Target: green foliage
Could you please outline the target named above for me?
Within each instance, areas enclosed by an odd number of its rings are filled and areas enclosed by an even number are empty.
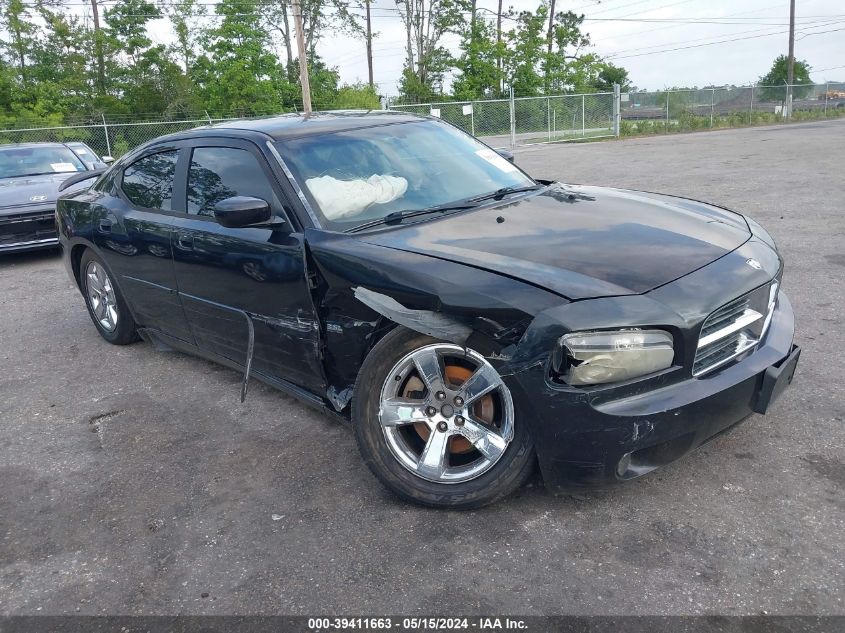
[[[619,83],[625,91],[629,88],[630,82],[624,69],[604,61],[597,54],[587,51],[591,44],[588,35],[582,32],[584,16],[568,11],[549,16],[550,6],[543,0],[535,11],[523,10],[518,12],[511,10],[506,17],[510,27],[503,35],[502,43],[497,41],[497,34],[493,23],[477,17],[474,23],[468,22],[461,31],[460,56],[453,62],[458,74],[453,84],[454,98],[467,100],[505,96],[505,86],[512,87],[516,97],[571,93],[612,92],[614,83]],[[551,16],[551,34],[548,30]]]
[[[478,19],[468,24],[462,35],[461,46],[462,54],[453,62],[459,74],[453,82],[453,94],[456,99],[468,100],[500,97],[504,73],[499,63],[506,51],[505,42],[497,43],[495,28],[483,20]]]
[[[547,8],[544,3],[535,13],[528,11],[523,11],[515,16],[515,26],[507,33],[508,53],[504,60],[507,82],[513,89],[515,97],[540,95],[544,85],[544,79],[540,66],[544,59],[545,55],[543,48],[546,42],[544,34],[544,28],[548,20]]]
[[[400,94],[409,102],[429,101],[442,95],[444,79],[448,70],[455,65],[450,52],[442,44],[442,37],[448,33],[460,33],[464,24],[463,12],[469,4],[464,0],[396,0],[397,8],[405,26],[406,36],[406,58],[399,86]]]
[[[1,0],[0,25],[5,35],[0,44],[0,127],[35,127],[100,122],[103,114],[109,120],[205,117],[205,110],[216,116],[265,114],[302,109],[297,60],[281,61],[278,56],[278,35],[283,32],[285,16],[291,17],[289,0],[258,0],[224,0],[213,6],[218,18],[205,21],[208,3],[197,0],[119,0],[100,7],[100,30],[95,33],[92,23],[60,0]],[[337,69],[327,67],[313,51],[313,45],[326,30],[336,29],[355,34],[361,32],[347,2],[340,0],[304,0],[307,40],[312,44],[309,59],[313,104],[320,108],[380,108],[379,96],[368,86],[340,86]],[[152,21],[168,18],[177,37],[171,47],[155,43],[149,34]],[[116,147],[138,141],[122,136],[113,140]],[[102,52],[103,80],[99,79],[98,51]],[[273,26],[271,18],[279,18],[280,29]]]
[[[327,109],[360,109],[375,110],[381,108],[379,97],[374,88],[365,83],[360,83],[356,84],[343,86],[338,89],[333,99],[332,103],[328,104]]]
[[[627,92],[631,87],[631,82],[628,76],[628,71],[609,62],[602,62],[595,63],[598,71],[595,79],[593,83],[593,88],[600,92],[609,92],[613,90],[614,84],[619,84],[622,92]]]
[[[762,98],[769,101],[784,100],[786,93],[784,86],[787,82],[788,72],[788,56],[780,55],[775,59],[771,68],[768,73],[760,78],[758,83],[762,86],[768,86],[772,88],[763,88],[761,94]],[[793,99],[806,97],[811,90],[810,86],[805,87],[797,84],[812,84],[810,73],[811,68],[806,61],[795,59],[794,64],[793,87]]]

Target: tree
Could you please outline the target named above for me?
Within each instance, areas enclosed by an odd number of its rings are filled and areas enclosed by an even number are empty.
[[[278,110],[282,101],[282,93],[288,83],[276,57],[268,51],[269,37],[264,21],[254,10],[254,4],[249,0],[222,0],[215,8],[216,13],[222,17],[218,25],[205,33],[204,44],[208,53],[196,61],[194,74],[209,110],[220,113],[237,112],[243,114],[258,114]]]
[[[462,0],[395,0],[406,30],[406,61],[399,87],[401,94],[411,100],[428,100],[441,92],[445,74],[452,66],[452,56],[442,44],[442,37],[449,32],[456,32],[463,22],[462,11],[467,7]]]
[[[170,19],[176,36],[176,43],[173,47],[181,59],[185,74],[189,76],[193,62],[197,56],[196,51],[199,47],[202,34],[201,21],[206,15],[206,7],[197,0],[183,0],[172,2],[165,12]]]
[[[600,67],[597,76],[593,83],[593,87],[596,91],[603,92],[609,92],[613,90],[614,84],[618,84],[623,92],[629,91],[631,87],[631,82],[628,76],[628,71],[609,62],[601,62],[596,66]]]
[[[316,57],[316,45],[326,32],[338,31],[365,38],[366,30],[356,14],[350,8],[360,9],[364,7],[362,0],[300,0],[303,16],[303,33],[309,62]],[[293,40],[294,36],[292,6],[290,0],[259,0],[258,6],[268,32],[277,32],[284,45],[286,58],[286,68],[290,68],[293,61]]]
[[[92,96],[92,77],[89,65],[93,40],[91,31],[87,29],[79,16],[62,12],[61,6],[52,6],[45,3],[38,3],[38,13],[44,23],[43,31],[45,35],[32,42],[29,54],[31,58],[31,74],[40,94],[40,98],[50,98],[52,111],[56,113],[69,112],[84,114],[90,105]],[[45,93],[49,86],[55,90],[55,95],[49,96]]]
[[[587,88],[586,78],[592,73],[591,65],[598,61],[599,57],[590,53],[583,54],[582,50],[590,46],[589,36],[580,30],[585,16],[576,14],[570,11],[556,13],[550,16],[550,36],[547,55],[543,61],[544,83],[544,90],[546,94],[571,90],[581,91]]]
[[[463,33],[460,46],[462,53],[453,63],[459,72],[453,83],[453,93],[456,98],[466,100],[497,97],[501,96],[501,86],[504,75],[500,65],[500,60],[505,53],[504,46],[500,41],[494,27],[479,17],[470,23]]]
[[[788,59],[786,55],[779,55],[774,61],[770,71],[759,79],[758,85],[765,86],[761,91],[761,98],[770,101],[783,101],[786,97],[786,88]],[[811,90],[810,86],[802,86],[813,83],[810,77],[811,66],[805,61],[796,59],[794,63],[793,98],[802,98],[807,96]]]
[[[9,42],[2,41],[3,46],[10,55],[14,59],[22,85],[27,85],[27,54],[34,41],[35,26],[32,21],[32,16],[27,5],[21,0],[4,0],[2,7],[2,26],[9,36]]]
[[[543,0],[534,12],[524,10],[518,13],[510,12],[508,16],[514,26],[506,33],[507,49],[503,51],[506,82],[512,86],[516,96],[533,96],[571,92],[589,92],[602,85],[612,85],[614,78],[621,78],[625,71],[606,62],[588,49],[591,45],[589,35],[582,31],[584,16],[566,10],[550,15],[555,4]]]
[[[506,35],[508,50],[505,59],[505,70],[508,84],[512,87],[515,96],[536,96],[542,92],[544,80],[540,74],[539,69],[544,57],[543,47],[546,41],[544,34],[544,29],[547,18],[547,11],[544,4],[535,13],[528,11],[522,11],[514,16],[512,11],[510,17],[515,21],[515,25]]]

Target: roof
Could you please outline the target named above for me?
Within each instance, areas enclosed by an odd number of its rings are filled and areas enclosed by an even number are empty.
[[[423,117],[403,112],[377,110],[379,111],[343,111],[317,112],[309,115],[299,114],[289,114],[262,118],[227,121],[198,129],[217,130],[223,129],[255,131],[269,135],[276,140],[369,127],[420,120]]]
[[[18,148],[41,147],[66,147],[65,143],[59,142],[29,142],[25,143],[12,143],[0,144],[0,150],[7,148]]]

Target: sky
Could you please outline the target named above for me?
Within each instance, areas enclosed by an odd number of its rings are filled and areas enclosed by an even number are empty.
[[[664,88],[753,83],[769,70],[775,57],[788,51],[789,0],[557,0],[556,10],[571,10],[585,15],[584,31],[588,32],[593,43],[592,51],[627,69],[633,84],[640,89],[656,90]],[[816,82],[845,81],[845,0],[796,0],[796,58],[805,60],[812,66],[811,77]],[[374,77],[380,94],[391,96],[398,93],[397,86],[404,63],[404,27],[393,0],[372,0],[372,24],[377,36],[374,40]],[[318,44],[318,52],[328,65],[338,68],[342,82],[349,83],[367,80],[365,42],[335,33],[326,35]],[[535,10],[540,0],[505,0],[504,6],[519,10]],[[159,21],[154,28],[155,39],[167,43],[172,37],[167,23]],[[493,19],[498,0],[478,0],[478,7],[493,11],[478,13]],[[457,53],[457,36],[444,37],[444,44]],[[507,30],[508,21],[503,19],[503,30]]]

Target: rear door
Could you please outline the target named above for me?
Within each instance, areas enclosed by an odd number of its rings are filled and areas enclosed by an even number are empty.
[[[111,185],[112,195],[107,213],[96,223],[93,238],[108,266],[116,277],[139,325],[156,329],[166,334],[187,342],[194,342],[176,290],[176,282],[171,253],[171,234],[174,230],[173,219],[183,211],[184,202],[176,195],[177,167],[182,149],[175,146],[158,146],[149,150],[124,167]]]
[[[283,192],[263,155],[255,144],[237,139],[193,139],[187,164],[187,215],[177,219],[172,241],[177,285],[196,344],[204,350],[244,365],[247,356],[250,320],[254,329],[255,342],[253,369],[283,379],[317,392],[323,392],[325,387],[319,355],[319,329],[306,279],[305,256],[302,233],[290,222],[295,220]],[[284,229],[222,227],[214,218],[213,209],[216,203],[233,196],[250,196],[268,201],[274,215],[285,220]]]

